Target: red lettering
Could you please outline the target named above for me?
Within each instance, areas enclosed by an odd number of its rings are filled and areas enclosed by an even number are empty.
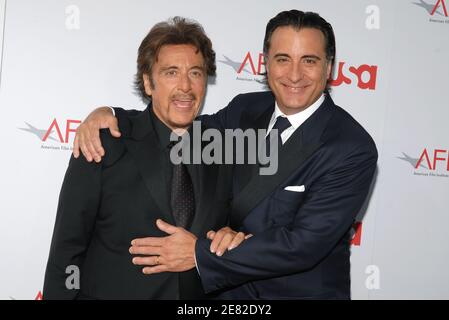
[[[70,132],[76,132],[76,128],[74,129],[71,128],[71,124],[79,124],[82,122],[78,120],[67,120],[66,127],[66,131],[65,142],[68,143],[69,135]]]
[[[440,160],[444,161],[447,159],[445,158],[440,158],[438,157],[438,153],[446,153],[446,150],[441,150],[438,149],[434,150],[434,155],[433,168],[436,169],[436,162],[438,161],[442,161]]]
[[[425,157],[430,170],[433,170],[430,161],[426,148],[425,148],[418,161],[415,167],[415,169],[418,169],[424,157]]]
[[[361,242],[362,230],[362,222],[357,222],[353,224],[353,228],[355,232],[351,242],[351,245],[360,246]]]
[[[349,71],[357,76],[358,80],[358,87],[362,89],[366,89],[375,90],[376,85],[377,73],[377,66],[370,66],[365,64],[358,67],[359,68],[351,67],[349,69]],[[364,82],[362,78],[362,74],[365,72],[368,72],[370,77],[368,82]]]
[[[237,73],[240,74],[246,65],[248,61],[249,62],[252,70],[253,74],[256,75],[256,71],[254,65],[250,52],[248,52]]]
[[[43,138],[42,141],[46,141],[48,137],[52,132],[53,127],[55,127],[56,130],[61,143],[65,142],[64,141],[58,124],[55,117],[49,128]]]
[[[41,292],[40,290],[35,298],[35,300],[43,300],[43,297]]]
[[[444,0],[438,0],[433,9],[431,13],[432,17],[433,16],[439,6],[440,2],[441,2],[445,16],[448,17],[448,14]]]
[[[257,74],[260,75],[264,72],[261,72],[262,66],[263,66],[265,70],[265,63],[264,56],[261,52],[259,55],[258,67]]]
[[[330,85],[335,86],[340,86],[342,83],[351,84],[351,79],[347,78],[343,73],[343,67],[345,63],[346,62],[339,62],[338,70],[336,79],[331,81],[330,84]]]
[[[449,171],[449,157],[448,155],[447,164],[447,171]]]
[[[352,66],[348,68],[350,72],[357,76],[358,80],[357,86],[362,89],[366,89],[375,90],[376,86],[377,76],[377,71],[378,67],[364,64],[357,68]],[[343,68],[346,62],[339,62],[337,76],[337,78],[330,81],[330,86],[339,86],[344,83],[348,84],[352,83],[351,79],[344,75]],[[366,71],[369,75],[369,80],[365,82],[362,78],[362,76]]]

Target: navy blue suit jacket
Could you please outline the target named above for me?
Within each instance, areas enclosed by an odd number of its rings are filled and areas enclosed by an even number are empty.
[[[365,200],[376,168],[377,152],[375,144],[370,136],[347,112],[335,105],[327,94],[325,100],[318,110],[297,129],[280,150],[278,171],[275,175],[263,176],[257,173],[258,165],[236,165],[234,173],[233,201],[230,219],[232,228],[255,235],[219,258],[209,251],[210,241],[206,239],[199,239],[196,246],[196,258],[203,286],[206,292],[226,290],[221,297],[232,299],[350,299],[350,228]],[[215,115],[202,117],[208,126],[224,128],[267,128],[274,109],[275,99],[270,91],[237,95],[230,104]],[[286,186],[304,186],[305,192],[286,191]]]

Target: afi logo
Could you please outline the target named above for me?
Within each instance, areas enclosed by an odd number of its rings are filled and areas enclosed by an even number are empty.
[[[264,55],[261,53],[258,54],[258,56],[252,56],[249,50],[245,55],[245,57],[241,60],[235,61],[224,55],[223,56],[224,60],[217,60],[220,62],[233,68],[236,73],[239,74],[245,73],[249,75],[255,76],[260,75],[265,72],[265,66]]]
[[[76,132],[77,126],[76,127],[72,127],[73,125],[77,125],[81,123],[81,121],[77,120],[67,120],[66,119],[64,136],[63,136],[61,131],[60,126],[55,118],[50,125],[42,139],[45,142],[50,135],[55,129],[59,139],[59,142],[64,143],[68,143],[69,141],[69,134],[72,132]]]
[[[448,16],[448,14],[445,3],[445,0],[438,0],[433,9],[431,13],[432,17],[433,16],[440,5],[440,3],[443,9],[444,13],[444,14],[447,18]]]
[[[349,66],[349,72],[353,74],[357,77],[357,85],[360,89],[364,89],[375,90],[376,86],[377,75],[377,71],[378,67],[376,66],[363,64],[357,68],[353,66]],[[330,84],[332,86],[339,86],[344,83],[349,85],[353,81],[345,75],[343,69],[345,62],[339,62],[337,74],[337,78],[331,81]],[[368,76],[368,80],[366,81],[362,78],[364,74]]]
[[[428,170],[436,170],[437,168],[438,162],[443,162],[447,171],[449,171],[449,150],[439,149],[434,149],[432,153],[432,151],[428,152],[426,148],[425,148],[421,154],[417,162],[416,161],[415,169],[417,169],[424,164],[427,165]]]
[[[435,4],[431,3],[427,3],[427,2],[423,0],[419,0],[419,2],[413,2],[413,4],[422,8],[426,10],[429,15],[434,16],[435,16],[435,14],[442,16],[448,17],[448,13],[446,5],[445,0],[438,0]],[[439,9],[443,8],[443,12]]]
[[[250,52],[248,51],[244,59],[237,72],[239,74],[243,71],[248,64],[250,65],[251,71],[253,75],[261,75],[264,71],[262,73],[262,67],[263,67],[265,71],[265,66],[264,55],[260,52],[257,59],[257,72],[255,67],[254,60],[252,57]]]

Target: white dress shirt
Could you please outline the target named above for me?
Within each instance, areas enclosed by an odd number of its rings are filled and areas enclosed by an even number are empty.
[[[287,117],[287,118],[291,124],[291,126],[283,131],[281,135],[281,139],[283,144],[288,140],[298,127],[299,127],[319,108],[323,102],[325,97],[324,98],[324,92],[317,101],[308,107],[304,110],[294,114],[290,115],[285,115],[280,109],[276,100],[275,109],[270,120],[267,131],[267,136],[275,124],[275,123],[278,116]]]

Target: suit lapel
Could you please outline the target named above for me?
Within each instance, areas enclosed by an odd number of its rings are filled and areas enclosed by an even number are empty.
[[[334,110],[334,105],[330,97],[326,97],[324,103],[311,117],[300,126],[279,151],[278,172],[273,175],[261,175],[257,172],[239,194],[235,196],[232,207],[231,226],[240,226],[245,218],[260,202],[266,198],[281,184],[285,182],[292,174],[296,170],[324,143],[324,139],[321,139],[323,133]]]
[[[210,192],[216,189],[218,165],[214,164],[207,165],[203,163],[191,165],[192,179],[195,186],[195,197],[199,197],[196,200],[196,206],[194,219],[193,219],[190,231],[195,234],[200,235],[201,233],[210,230],[203,230],[204,226],[206,225],[205,220],[213,215],[211,207],[215,199],[215,193]],[[208,145],[208,141],[201,141],[201,152]],[[201,125],[201,134],[208,128]],[[193,136],[191,130],[190,132],[191,136]]]
[[[152,214],[159,215],[164,218],[167,222],[173,224],[174,220],[171,214],[167,192],[166,180],[164,172],[161,168],[167,165],[154,130],[152,122],[150,117],[149,108],[136,117],[130,119],[132,130],[130,139],[125,139],[125,144],[127,148],[134,160],[147,188],[160,211]]]
[[[262,129],[266,130],[268,126],[269,122],[274,111],[274,99],[269,101],[265,104],[260,107],[261,112],[255,117],[253,113],[249,111],[243,113],[240,123],[240,127],[243,130],[250,129],[254,129],[258,130]],[[236,164],[236,173],[237,179],[233,179],[235,180],[233,193],[236,194],[240,192],[248,183],[254,176],[258,175],[259,164],[257,162],[257,157],[255,164],[248,164],[246,160],[244,164]],[[248,159],[248,149],[249,148],[245,147],[245,159]]]
[[[201,164],[199,165],[194,165],[193,171],[195,172],[195,178],[196,182],[199,187],[199,191],[198,193],[199,199],[195,202],[199,205],[196,206],[195,215],[190,231],[195,234],[200,235],[204,231],[209,231],[207,230],[203,230],[203,226],[205,225],[205,221],[212,213],[210,208],[214,201],[214,197],[211,197],[211,190],[216,190],[217,174],[218,166],[215,164],[207,165]]]

